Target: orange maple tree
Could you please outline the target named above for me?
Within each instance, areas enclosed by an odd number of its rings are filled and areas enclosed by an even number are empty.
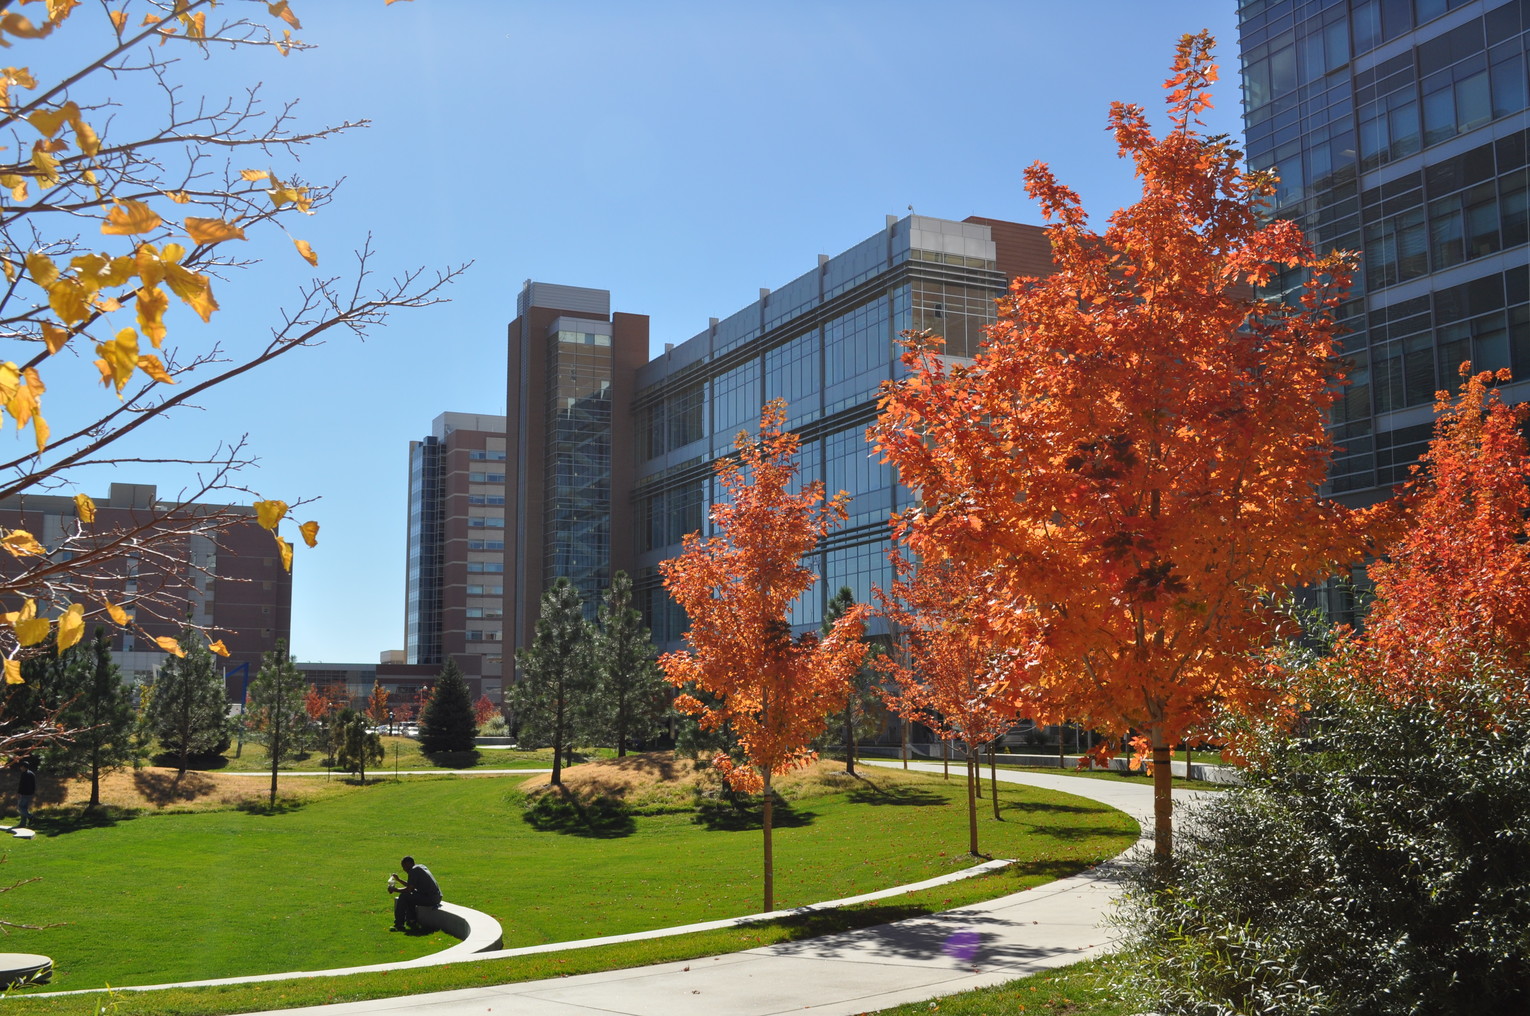
[[[366,700],[364,712],[374,726],[380,726],[388,722],[390,693],[375,680],[373,688]]]
[[[1114,103],[1108,118],[1122,156],[1132,158],[1142,189],[1139,201],[1112,214],[1103,232],[1092,231],[1078,197],[1039,162],[1026,169],[1026,187],[1050,221],[1054,274],[1015,280],[974,363],[948,366],[935,343],[915,343],[905,358],[910,375],[887,392],[871,438],[923,500],[903,516],[910,547],[926,562],[948,557],[987,577],[1006,639],[1023,645],[1038,624],[1043,636],[1026,691],[1038,693],[1037,719],[1080,719],[1103,732],[1139,731],[1148,738],[1155,767],[1155,853],[1166,860],[1171,848],[1170,745],[1221,706],[1255,710],[1272,691],[1256,678],[1249,654],[1268,640],[1277,619],[1269,599],[1286,587],[1322,578],[1359,554],[1359,528],[1343,509],[1316,497],[1331,455],[1324,414],[1336,391],[1332,312],[1349,283],[1350,255],[1317,256],[1292,221],[1266,222],[1263,209],[1276,181],[1269,174],[1244,172],[1238,150],[1195,129],[1216,77],[1209,34],[1183,37],[1167,87],[1170,130],[1156,138],[1141,107]],[[1255,299],[1248,287],[1267,285],[1279,270],[1301,280],[1287,301]]]
[[[908,720],[925,723],[942,739],[961,742],[966,749],[969,852],[979,857],[977,809],[978,773],[975,765],[981,746],[1008,731],[1018,710],[1013,690],[1020,684],[1011,676],[1028,662],[1029,654],[1013,648],[1013,631],[1007,643],[994,628],[988,594],[982,578],[951,558],[917,567],[895,551],[890,557],[896,576],[890,591],[877,590],[883,613],[898,634],[899,653],[879,659],[879,667],[894,680],[891,688],[883,688],[883,700],[891,711]]]
[[[678,687],[704,690],[715,704],[708,705],[689,692],[678,695],[675,708],[697,716],[703,729],[730,727],[748,764],[738,765],[724,753],[713,761],[734,789],[763,795],[764,911],[774,909],[771,777],[805,765],[816,757],[807,744],[825,728],[828,714],[842,706],[849,679],[864,659],[864,606],[850,608],[822,638],[816,631],[792,637],[789,608],[818,578],[801,561],[832,528],[846,519],[847,493],[826,500],[822,481],[812,481],[793,494],[798,436],[784,431],[785,401],[775,399],[762,410],[758,441],[741,431],[737,439],[738,458],[719,460],[715,471],[728,499],[712,506],[710,517],[718,536],[686,535],[681,554],[659,565],[668,592],[686,611],[691,626],[684,636],[690,650],[667,653],[659,662],[667,680]]]
[[[1444,391],[1437,393],[1434,437],[1404,490],[1405,534],[1388,549],[1385,559],[1369,566],[1376,596],[1362,638],[1371,650],[1382,690],[1397,703],[1445,699],[1476,670],[1485,669],[1497,681],[1505,704],[1526,705],[1530,695],[1525,676],[1530,654],[1530,453],[1522,428],[1530,415],[1530,405],[1505,405],[1494,382],[1508,382],[1509,371],[1472,373],[1469,363],[1461,366],[1463,381],[1457,399]]]

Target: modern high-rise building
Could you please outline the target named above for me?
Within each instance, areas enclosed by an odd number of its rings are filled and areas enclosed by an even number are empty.
[[[110,630],[113,657],[126,680],[151,679],[167,656],[152,640],[161,637],[179,638],[185,620],[208,630],[228,648],[229,656],[220,660],[232,699],[238,699],[245,683],[259,671],[263,654],[290,640],[292,584],[271,533],[257,525],[253,510],[247,506],[161,500],[154,484],[111,483],[108,496],[95,498],[96,520],[81,533],[76,504],[72,496],[24,494],[0,503],[0,528],[26,530],[51,549],[63,546],[66,538],[77,540],[66,553],[88,562],[88,547],[127,544],[131,552],[107,554],[99,564],[83,563],[75,580],[90,591],[87,600],[104,597],[133,616],[134,626]]]
[[[430,435],[409,445],[409,490],[404,663],[436,668],[453,658],[466,677],[481,679],[484,693],[498,702],[504,671],[505,583],[507,498],[505,417],[449,412],[436,417]]]
[[[518,298],[517,315],[508,330],[507,429],[507,488],[512,506],[504,564],[509,638],[515,648],[529,645],[540,610],[540,595],[556,578],[567,577],[580,592],[591,615],[614,570],[631,570],[631,488],[634,465],[634,442],[630,416],[635,372],[648,356],[648,317],[611,311],[608,291],[533,282],[528,280]]]
[[[960,222],[920,216],[888,217],[885,227],[836,257],[821,255],[811,270],[697,333],[647,362],[647,318],[610,313],[607,292],[527,282],[510,335],[508,442],[512,498],[518,513],[507,561],[517,620],[515,646],[530,640],[541,590],[559,576],[570,577],[591,604],[618,567],[632,573],[640,606],[659,646],[678,647],[685,620],[663,589],[657,565],[679,551],[684,534],[705,528],[708,507],[719,498],[712,463],[731,452],[739,430],[756,428],[762,404],[780,396],[788,401],[788,425],[801,436],[800,475],[853,495],[849,523],[817,549],[810,564],[822,578],[791,619],[801,627],[817,626],[828,596],[845,584],[865,603],[873,586],[890,584],[886,557],[889,513],[909,503],[890,468],[877,462],[864,433],[876,413],[879,385],[902,374],[899,339],[903,331],[928,329],[945,337],[948,356],[966,357],[975,350],[1011,277],[1049,272],[1049,244],[1042,228],[974,217]]]
[[[1431,436],[1433,394],[1459,384],[1458,365],[1469,359],[1478,370],[1508,367],[1521,379],[1504,390],[1514,401],[1530,398],[1530,196],[1527,42],[1530,38],[1530,0],[1241,0],[1239,10],[1247,157],[1252,168],[1274,170],[1280,178],[1276,214],[1296,220],[1318,248],[1363,250],[1362,266],[1342,315],[1350,382],[1332,415],[1336,454],[1328,490],[1339,500],[1357,505],[1377,500],[1405,478]]]

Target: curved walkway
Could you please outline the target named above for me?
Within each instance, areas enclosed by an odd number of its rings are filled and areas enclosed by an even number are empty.
[[[1103,951],[1111,939],[1101,922],[1119,885],[1115,864],[1110,861],[1088,872],[996,900],[887,925],[703,959],[554,979],[273,1012],[294,1016],[357,1016],[380,1013],[420,1016],[480,1016],[493,1012],[538,1016],[766,1016],[808,1010],[822,1016],[848,1016],[994,984],[1088,958]],[[999,780],[1071,793],[1110,805],[1134,816],[1145,831],[1139,845],[1151,839],[1151,785],[1044,774],[999,772]],[[1200,792],[1175,790],[1176,804],[1198,796]],[[477,954],[476,959],[507,955],[518,950]],[[939,765],[914,764],[914,768],[938,771]],[[534,949],[569,948],[572,943]]]

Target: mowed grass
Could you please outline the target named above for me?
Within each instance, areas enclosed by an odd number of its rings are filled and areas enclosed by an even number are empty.
[[[517,769],[551,768],[553,762],[551,749],[522,750],[499,748],[483,748],[465,752],[425,754],[418,739],[384,735],[382,739],[385,755],[384,762],[368,767],[368,777],[391,775],[397,765],[398,770]],[[269,773],[269,758],[264,745],[247,740],[241,747],[232,747],[222,756],[192,761],[191,768],[201,771],[237,773]],[[279,772],[325,773],[328,769],[324,752],[314,751],[284,763]],[[615,753],[607,749],[584,749],[576,754],[580,759],[606,757]],[[156,764],[175,766],[179,763],[172,756],[154,755]]]
[[[631,816],[628,825],[587,835],[539,831],[524,821],[518,777],[423,777],[356,788],[273,815],[237,810],[146,816],[63,832],[43,819],[38,839],[13,845],[4,876],[41,879],[4,896],[6,918],[23,923],[67,922],[60,927],[12,933],[7,949],[45,953],[56,960],[55,990],[387,962],[433,952],[450,944],[448,937],[391,935],[391,904],[383,883],[401,855],[411,853],[433,868],[449,900],[491,913],[503,923],[507,947],[636,931],[757,912],[760,904],[760,833],[725,810],[700,823],[694,811]],[[787,808],[776,837],[777,906],[790,906],[853,895],[965,868],[965,814],[960,782],[919,775],[876,773],[848,789],[798,799]],[[1015,787],[1001,792],[1004,822],[983,819],[982,849],[1022,863],[987,889],[989,897],[1070,873],[1124,849],[1138,833],[1132,819],[1081,798]],[[964,893],[945,894],[959,906]]]

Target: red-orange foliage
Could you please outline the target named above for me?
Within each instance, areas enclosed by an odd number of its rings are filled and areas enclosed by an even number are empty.
[[[1049,219],[1055,274],[1014,282],[983,349],[972,365],[948,367],[929,346],[906,355],[911,377],[887,393],[873,438],[924,502],[905,516],[909,545],[926,561],[951,557],[988,578],[1023,640],[1038,623],[1044,635],[1030,684],[1055,718],[1072,717],[1113,733],[1135,728],[1149,736],[1156,764],[1156,850],[1167,857],[1170,842],[1169,747],[1187,728],[1201,726],[1218,704],[1257,709],[1266,691],[1251,676],[1250,653],[1268,640],[1275,620],[1265,596],[1322,577],[1358,555],[1359,540],[1343,509],[1316,498],[1331,455],[1324,417],[1335,391],[1332,312],[1349,281],[1350,258],[1316,256],[1294,223],[1261,219],[1271,178],[1242,172],[1240,152],[1192,127],[1216,76],[1208,34],[1184,37],[1167,88],[1171,131],[1155,139],[1140,107],[1114,103],[1109,117],[1122,156],[1132,158],[1143,189],[1140,201],[1113,214],[1103,234],[1091,230],[1078,198],[1038,162],[1026,171],[1027,188]],[[1306,283],[1295,304],[1250,299],[1247,286],[1267,284],[1277,268],[1301,269]]]
[[[388,722],[388,704],[390,696],[387,690],[383,688],[379,682],[374,681],[373,689],[367,699],[367,703],[364,710],[365,714],[375,726],[384,724]]]
[[[1530,455],[1521,427],[1530,416],[1530,405],[1506,406],[1492,383],[1509,381],[1509,372],[1471,374],[1467,363],[1458,399],[1443,390],[1437,394],[1434,438],[1403,492],[1408,530],[1369,571],[1377,597],[1368,617],[1364,637],[1374,651],[1384,691],[1396,702],[1448,699],[1454,687],[1476,670],[1484,670],[1500,680],[1507,704],[1527,704],[1526,668],[1530,661]]]
[[[486,695],[482,695],[474,704],[474,718],[477,725],[481,726],[497,713],[498,709]]]
[[[827,715],[843,704],[849,679],[864,659],[864,607],[851,608],[821,640],[815,631],[793,638],[789,622],[789,608],[817,579],[801,560],[833,526],[845,521],[848,496],[843,492],[826,501],[822,481],[814,481],[792,494],[798,437],[783,430],[786,403],[776,399],[763,408],[758,442],[741,432],[736,442],[739,458],[720,461],[715,468],[728,500],[712,506],[711,519],[719,535],[704,540],[699,532],[685,536],[682,554],[659,565],[669,594],[685,609],[691,625],[685,636],[690,650],[666,654],[659,661],[667,679],[681,689],[690,684],[717,700],[710,708],[689,693],[678,696],[675,708],[696,715],[707,730],[729,724],[749,763],[737,767],[726,755],[714,761],[734,788],[764,794],[765,910],[773,909],[770,777],[809,763],[815,756],[806,745],[825,728]]]
[[[895,552],[891,559],[897,576],[889,593],[877,592],[885,614],[898,634],[900,653],[878,662],[895,683],[896,691],[884,690],[883,699],[891,710],[904,718],[928,724],[941,738],[964,743],[968,760],[969,852],[979,854],[975,795],[977,774],[971,761],[978,757],[979,747],[1008,731],[1018,710],[1013,690],[1021,685],[1013,676],[1034,660],[1034,647],[1008,648],[995,627],[987,588],[981,578],[952,558],[916,567]]]
[[[321,721],[331,710],[331,704],[328,698],[314,685],[310,684],[304,696],[303,702],[306,715],[312,721]]]

